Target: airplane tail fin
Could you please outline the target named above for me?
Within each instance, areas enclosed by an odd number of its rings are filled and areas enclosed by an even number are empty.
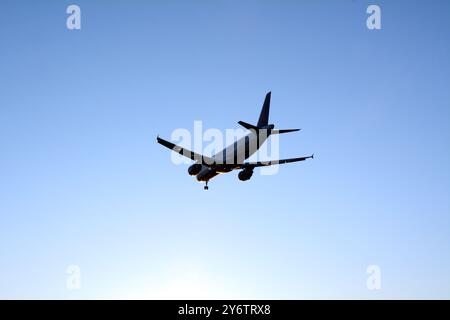
[[[261,110],[261,111],[257,125],[257,127],[261,127],[260,128],[268,125],[269,119],[270,102],[271,96],[271,92],[268,92],[266,95],[263,106]]]
[[[265,97],[265,98],[261,111],[258,122],[256,126],[245,122],[243,121],[239,121],[238,123],[245,128],[249,130],[253,130],[257,131],[262,128],[266,127],[270,126],[269,127],[273,128],[273,125],[269,126],[269,114],[270,108],[271,92],[268,92]]]

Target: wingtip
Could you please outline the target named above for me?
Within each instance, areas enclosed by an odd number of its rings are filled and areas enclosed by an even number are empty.
[[[314,159],[314,152],[311,156],[312,159]]]

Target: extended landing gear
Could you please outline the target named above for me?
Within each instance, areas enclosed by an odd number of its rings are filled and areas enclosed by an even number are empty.
[[[208,181],[206,181],[206,185],[204,186],[204,190],[208,190],[209,189],[208,186]]]

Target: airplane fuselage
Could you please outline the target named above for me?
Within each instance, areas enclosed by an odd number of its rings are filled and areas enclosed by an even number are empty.
[[[259,131],[251,130],[250,133],[238,140],[213,156],[215,164],[211,166],[202,165],[202,168],[197,175],[197,181],[202,182],[208,181],[221,173],[226,173],[233,170],[233,165],[239,165],[244,163],[244,161],[254,154],[265,142],[270,134],[269,130],[263,129]]]

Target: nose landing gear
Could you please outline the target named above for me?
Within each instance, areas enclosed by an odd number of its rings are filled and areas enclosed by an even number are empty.
[[[209,189],[208,186],[208,181],[206,181],[206,185],[204,186],[204,190],[208,190]]]

